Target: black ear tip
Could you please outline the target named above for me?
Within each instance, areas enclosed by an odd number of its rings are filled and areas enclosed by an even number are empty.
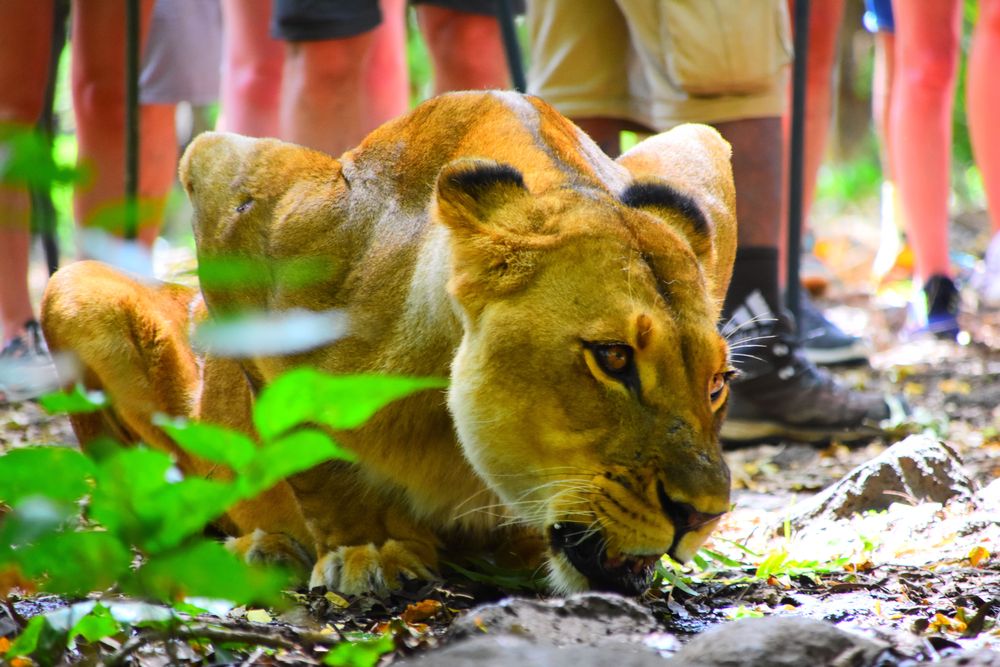
[[[700,234],[709,234],[711,230],[711,225],[695,199],[665,183],[650,181],[638,181],[628,185],[620,196],[620,201],[627,206],[635,208],[651,207],[656,208],[665,208],[677,211],[688,218]]]
[[[483,160],[485,161],[475,161],[468,164],[456,165],[449,169],[445,177],[449,186],[468,191],[477,191],[504,185],[515,186],[521,188],[525,188],[523,177],[520,171],[509,164]]]

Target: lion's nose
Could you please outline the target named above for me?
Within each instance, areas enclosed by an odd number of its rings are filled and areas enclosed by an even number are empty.
[[[707,513],[696,510],[691,504],[676,501],[670,498],[665,489],[662,481],[657,481],[657,492],[659,501],[663,510],[675,527],[675,544],[684,533],[697,529],[717,518],[723,513]]]

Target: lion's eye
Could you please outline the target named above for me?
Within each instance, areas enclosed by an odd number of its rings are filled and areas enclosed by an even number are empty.
[[[729,381],[735,372],[732,371],[727,371],[714,374],[710,380],[709,389],[710,400],[713,404],[717,402],[722,395]]]
[[[632,365],[633,351],[631,347],[623,344],[609,344],[597,346],[594,351],[595,356],[603,371],[613,376],[619,376],[628,373]]]

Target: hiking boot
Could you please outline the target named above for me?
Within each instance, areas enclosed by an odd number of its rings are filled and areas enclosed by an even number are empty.
[[[822,365],[842,365],[866,363],[868,358],[867,346],[861,338],[846,333],[827,318],[803,291],[800,302],[799,325],[803,350],[806,358],[812,363]]]
[[[25,332],[12,340],[0,350],[0,402],[18,401],[33,398],[57,389],[59,385],[54,363],[49,353],[37,321],[32,320],[25,323]]]
[[[780,439],[808,442],[824,442],[833,439],[848,441],[874,437],[881,433],[880,422],[892,417],[889,405],[881,395],[847,389],[807,360],[798,340],[790,317],[779,315],[738,331],[730,342],[734,363],[741,373],[732,383],[728,414],[720,432],[723,442],[734,444]]]
[[[908,332],[910,336],[929,334],[942,339],[954,340],[961,331],[957,319],[960,307],[960,292],[952,279],[943,275],[934,275],[925,283],[922,292],[912,304],[910,312],[911,320]]]

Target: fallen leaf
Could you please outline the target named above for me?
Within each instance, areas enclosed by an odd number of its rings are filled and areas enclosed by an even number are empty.
[[[971,385],[965,381],[951,378],[941,380],[938,384],[938,388],[942,393],[949,394],[969,395],[971,392]]]
[[[991,553],[983,546],[979,545],[971,549],[967,557],[973,567],[979,567],[981,563],[988,561],[991,557]]]
[[[271,622],[272,618],[266,610],[262,609],[252,609],[247,611],[245,616],[248,621],[258,623],[266,624]]]
[[[936,613],[929,625],[930,629],[939,632],[950,632],[959,634],[964,633],[967,627],[967,624],[957,619],[952,619],[940,613]]]
[[[327,591],[324,596],[330,603],[336,607],[341,608],[347,608],[350,604],[348,600],[337,594],[331,591]]]
[[[411,624],[432,618],[441,612],[443,608],[443,604],[437,600],[429,599],[424,600],[408,605],[401,615],[402,620],[408,624]]]

